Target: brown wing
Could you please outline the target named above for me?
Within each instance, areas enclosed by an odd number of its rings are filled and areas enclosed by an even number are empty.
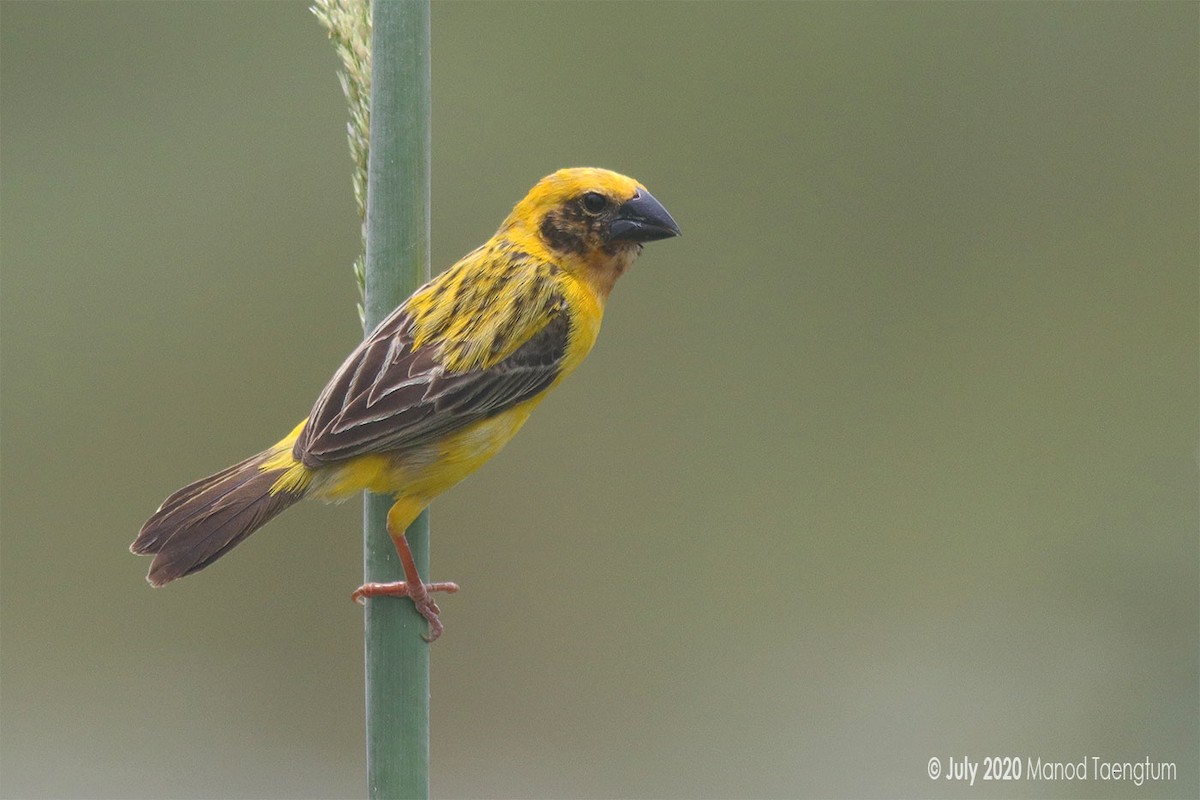
[[[317,467],[365,454],[395,451],[429,442],[464,426],[499,413],[533,397],[548,388],[558,375],[570,335],[570,321],[562,309],[550,315],[546,324],[512,354],[488,368],[458,373],[447,372],[438,357],[440,349],[435,343],[413,350],[412,318],[402,309],[395,311],[349,357],[320,395],[294,448],[293,455],[307,467]],[[554,308],[563,309],[565,304],[555,303]]]

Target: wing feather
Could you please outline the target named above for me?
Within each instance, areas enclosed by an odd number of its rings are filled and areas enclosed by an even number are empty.
[[[402,306],[353,352],[321,394],[295,446],[294,455],[308,467],[317,467],[370,453],[389,452],[427,443],[472,423],[504,411],[546,390],[559,375],[570,336],[570,319],[560,298],[554,298],[542,323],[513,353],[492,365],[455,373],[447,370],[439,358],[441,348],[434,342],[414,350],[413,318]]]

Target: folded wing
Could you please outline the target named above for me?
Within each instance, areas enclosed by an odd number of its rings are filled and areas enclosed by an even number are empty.
[[[364,454],[396,451],[430,442],[467,425],[502,412],[541,393],[553,383],[560,371],[570,337],[570,321],[563,302],[548,303],[550,311],[528,339],[507,357],[487,367],[456,373],[445,370],[437,342],[413,349],[413,320],[406,310],[400,308],[351,354],[319,397],[293,451],[294,457],[311,469]]]

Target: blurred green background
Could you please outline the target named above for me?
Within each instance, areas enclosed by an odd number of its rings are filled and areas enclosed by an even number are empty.
[[[561,166],[603,165],[640,178],[681,222],[683,238],[652,245],[615,291],[597,350],[499,458],[433,506],[434,578],[459,580],[465,590],[443,604],[447,633],[433,649],[433,792],[442,797],[1197,796],[1200,741],[1200,537],[1197,524],[1198,89],[1200,8],[1195,4],[434,4],[434,269],[441,269],[485,239],[537,178]],[[334,51],[303,3],[4,4],[0,11],[2,546],[0,790],[6,797],[350,797],[364,794],[360,611],[347,598],[361,578],[360,504],[294,509],[202,575],[154,592],[126,545],[167,493],[265,446],[292,428],[359,335],[350,265],[359,243]],[[956,784],[928,779],[928,758],[953,756],[1175,762],[1175,782]]]

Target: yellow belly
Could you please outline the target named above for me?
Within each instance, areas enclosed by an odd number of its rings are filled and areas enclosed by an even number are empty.
[[[498,415],[473,424],[439,441],[398,453],[384,453],[359,456],[344,463],[322,467],[312,475],[310,491],[316,497],[330,501],[342,500],[363,490],[418,500],[423,505],[459,482],[500,451],[522,426],[541,399],[541,395]]]

